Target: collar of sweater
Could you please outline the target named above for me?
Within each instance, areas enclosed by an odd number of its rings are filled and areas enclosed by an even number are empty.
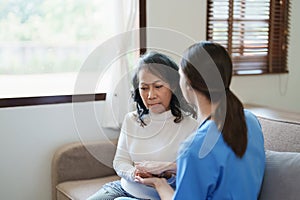
[[[174,117],[171,112],[171,110],[167,110],[169,111],[166,111],[162,113],[155,113],[149,112],[149,116],[151,120],[160,121],[165,121],[171,119],[175,118]]]

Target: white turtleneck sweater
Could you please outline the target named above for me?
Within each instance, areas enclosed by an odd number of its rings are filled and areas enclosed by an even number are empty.
[[[171,110],[166,112],[159,114],[150,113],[144,117],[144,121],[147,125],[143,127],[140,124],[137,120],[137,116],[136,112],[128,113],[125,117],[120,134],[116,153],[113,164],[115,170],[121,178],[121,185],[127,192],[134,196],[139,198],[155,200],[156,199],[160,199],[158,194],[154,188],[138,183],[134,182],[134,170],[135,172],[134,162],[141,161],[153,161],[172,162],[176,162],[177,152],[181,143],[198,128],[198,124],[196,120],[189,116],[185,117],[179,124],[174,122],[175,117],[171,114]]]

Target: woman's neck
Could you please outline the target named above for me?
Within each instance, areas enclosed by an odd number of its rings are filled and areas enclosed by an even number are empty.
[[[208,118],[213,112],[216,108],[216,105],[212,104],[203,94],[199,93],[197,93],[197,98],[198,114],[199,112],[198,117],[201,122],[202,122]]]

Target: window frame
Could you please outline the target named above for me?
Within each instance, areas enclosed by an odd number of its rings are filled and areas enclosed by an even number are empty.
[[[221,44],[225,46],[232,58],[234,67],[233,68],[233,75],[243,76],[244,75],[262,75],[269,74],[288,73],[287,58],[288,60],[288,46],[289,26],[290,0],[270,0],[268,24],[269,23],[268,31],[263,32],[268,34],[267,44],[266,50],[266,56],[260,56],[256,55],[246,56],[243,55],[244,51],[243,48],[247,46],[244,43],[245,39],[243,38],[244,34],[241,30],[239,31],[234,30],[233,23],[247,23],[247,18],[251,15],[241,18],[234,18],[234,0],[227,0],[228,6],[224,6],[223,12],[229,11],[224,18],[218,18],[213,16],[213,4],[214,0],[207,0],[206,36],[206,40],[218,42],[217,37],[214,38],[214,25],[217,25],[219,20],[227,21],[227,32],[223,31],[221,36],[226,39]],[[236,2],[238,2],[244,5],[247,0],[241,0]],[[237,56],[233,55],[238,50]],[[264,22],[264,18],[258,21]],[[259,47],[255,47],[258,53]],[[260,41],[260,39],[255,40],[255,42]],[[235,35],[238,39],[234,39]],[[261,32],[259,36],[263,35]],[[234,47],[236,45],[239,47]],[[244,68],[241,66],[244,65]]]
[[[94,94],[66,95],[42,96],[27,97],[5,98],[0,98],[0,108],[11,107],[27,106],[31,106],[51,104],[56,104],[67,103],[78,102],[101,101],[105,101],[106,97],[106,93],[98,93]],[[144,54],[146,50],[146,29],[142,29],[146,27],[146,0],[139,0],[139,28],[141,29],[140,34],[140,55]]]

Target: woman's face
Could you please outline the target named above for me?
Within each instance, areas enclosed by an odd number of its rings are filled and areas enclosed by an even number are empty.
[[[139,73],[138,75],[139,85],[139,91],[144,104],[152,113],[156,113],[157,114],[164,112],[170,109],[170,103],[172,95],[172,92],[170,88],[170,85],[157,76],[153,74],[146,69],[142,69]]]

